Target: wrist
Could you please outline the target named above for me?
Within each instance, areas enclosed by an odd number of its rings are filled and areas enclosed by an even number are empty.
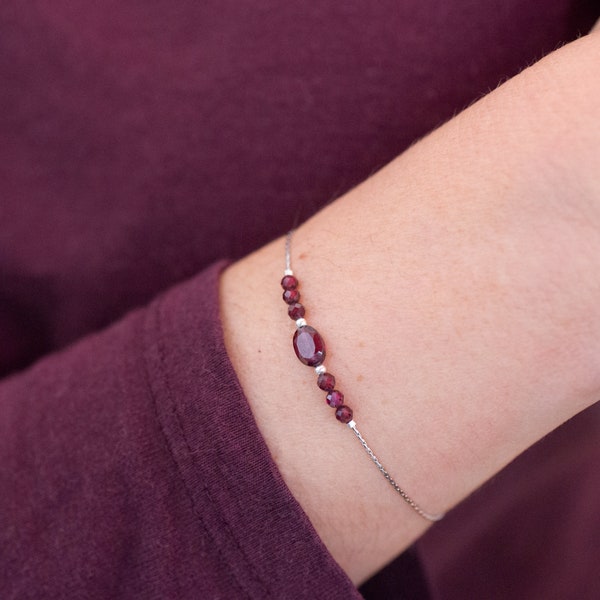
[[[546,200],[562,180],[560,169],[529,172],[549,144],[527,92],[532,75],[494,93],[412,148],[378,174],[318,214],[295,233],[294,261],[310,323],[328,340],[327,366],[334,371],[365,434],[382,460],[415,500],[431,512],[442,512],[458,502],[534,442],[593,401],[600,388],[598,378],[600,321],[596,307],[599,288],[594,282],[600,248],[597,229],[570,217],[560,202]],[[298,363],[290,345],[293,327],[282,306],[279,285],[284,256],[283,240],[277,241],[228,269],[221,280],[222,313],[227,347],[260,429],[285,480],[331,552],[356,583],[365,579],[418,537],[428,526],[388,489],[347,430],[333,419],[310,373]]]

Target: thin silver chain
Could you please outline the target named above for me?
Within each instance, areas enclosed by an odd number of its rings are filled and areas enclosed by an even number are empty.
[[[347,425],[353,432],[367,454],[383,476],[391,486],[410,507],[422,517],[429,521],[436,522],[441,520],[445,514],[432,514],[425,511],[402,489],[385,468],[370,447],[358,429],[354,420],[352,420]],[[291,242],[294,230],[290,230],[286,235],[285,244],[285,275],[292,275],[293,273],[291,266]]]
[[[368,455],[391,486],[417,513],[427,520],[435,522],[441,520],[445,514],[432,514],[425,511],[411,499],[405,491],[400,487],[383,466],[377,457],[373,452],[357,428],[355,422],[351,421],[348,425],[353,431]]]
[[[292,272],[291,265],[291,241],[294,230],[290,230],[286,235],[285,246],[285,262],[286,264],[285,269],[285,273],[287,274]]]

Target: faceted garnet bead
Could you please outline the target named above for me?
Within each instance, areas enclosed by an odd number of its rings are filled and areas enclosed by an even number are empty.
[[[325,345],[319,333],[312,326],[305,326],[297,329],[293,338],[293,344],[294,350],[299,360],[304,364],[313,367],[321,365],[325,358]]]
[[[288,314],[292,320],[296,320],[304,317],[305,313],[305,307],[301,304],[297,302],[288,306]]]
[[[337,390],[333,390],[326,395],[326,401],[328,405],[334,408],[342,407],[343,403],[344,397],[343,393]]]
[[[335,414],[338,421],[347,424],[352,420],[353,412],[351,408],[345,405],[338,407]]]
[[[333,390],[335,386],[335,378],[332,374],[325,372],[326,373],[319,374],[317,380],[317,384],[319,388],[325,391],[329,392]]]
[[[285,290],[283,293],[283,299],[286,303],[290,305],[298,302],[300,298],[300,292],[296,289],[288,289],[290,290]]]
[[[292,290],[297,288],[298,284],[298,280],[292,275],[285,275],[281,281],[281,285],[284,290]]]

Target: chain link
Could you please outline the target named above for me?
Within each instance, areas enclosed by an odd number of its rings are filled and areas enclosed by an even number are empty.
[[[411,507],[415,511],[424,518],[430,521],[435,522],[441,520],[445,514],[432,514],[425,511],[399,486],[389,473],[383,466],[366,441],[356,426],[356,423],[353,421],[347,424],[353,431],[359,441],[370,458],[388,482],[393,488]]]

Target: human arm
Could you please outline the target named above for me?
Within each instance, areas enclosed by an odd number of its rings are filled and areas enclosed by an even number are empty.
[[[555,52],[449,122],[300,228],[295,235],[295,271],[299,277],[308,320],[324,335],[329,350],[328,365],[355,411],[355,418],[381,460],[418,503],[433,513],[452,507],[529,446],[599,397],[600,319],[597,308],[600,231],[598,160],[600,145],[597,69],[600,54],[598,36],[590,36]],[[356,584],[362,582],[415,540],[428,526],[391,492],[350,434],[333,419],[309,371],[295,360],[290,342],[290,323],[277,291],[283,263],[283,244],[281,239],[227,270],[222,281],[222,310],[228,350],[257,421],[282,475],[332,554]]]

